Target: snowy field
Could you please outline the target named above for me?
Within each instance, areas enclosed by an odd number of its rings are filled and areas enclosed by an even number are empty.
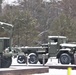
[[[35,74],[31,74],[34,75],[68,75],[67,70],[68,69],[49,69],[49,72],[47,73]],[[57,64],[57,59],[51,59],[53,60],[49,59],[46,65],[57,65],[58,63]],[[17,59],[15,59],[17,58],[13,59],[12,65],[21,65],[17,63]],[[76,70],[72,70],[70,75],[76,75]],[[38,64],[39,65],[40,65],[39,61]]]

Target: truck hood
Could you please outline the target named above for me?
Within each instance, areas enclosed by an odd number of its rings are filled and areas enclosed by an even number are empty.
[[[66,43],[60,44],[61,47],[74,47],[75,49],[76,45],[76,44]]]

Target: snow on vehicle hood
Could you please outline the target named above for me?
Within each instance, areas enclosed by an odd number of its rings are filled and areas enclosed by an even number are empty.
[[[60,46],[65,47],[76,47],[76,44],[75,44],[63,43],[64,44],[60,44]]]

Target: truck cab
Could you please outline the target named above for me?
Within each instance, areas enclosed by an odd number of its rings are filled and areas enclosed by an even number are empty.
[[[67,39],[65,36],[48,36],[48,49],[49,57],[55,57],[60,48],[60,44],[62,43],[66,43]]]
[[[4,22],[0,22],[0,28],[1,28],[6,32],[8,32],[9,36],[10,37],[0,37],[0,68],[6,68],[10,67],[10,66],[12,62],[12,55],[11,51],[12,53],[11,48],[11,42],[12,36],[13,26],[14,25],[10,24]]]
[[[10,48],[9,50],[10,46],[10,38],[8,37],[0,37],[0,68],[6,68],[10,67],[10,66],[12,62],[12,56],[10,52]]]

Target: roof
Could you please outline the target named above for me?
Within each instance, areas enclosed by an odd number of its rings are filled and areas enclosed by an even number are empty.
[[[66,36],[48,36],[48,38],[66,38]]]

